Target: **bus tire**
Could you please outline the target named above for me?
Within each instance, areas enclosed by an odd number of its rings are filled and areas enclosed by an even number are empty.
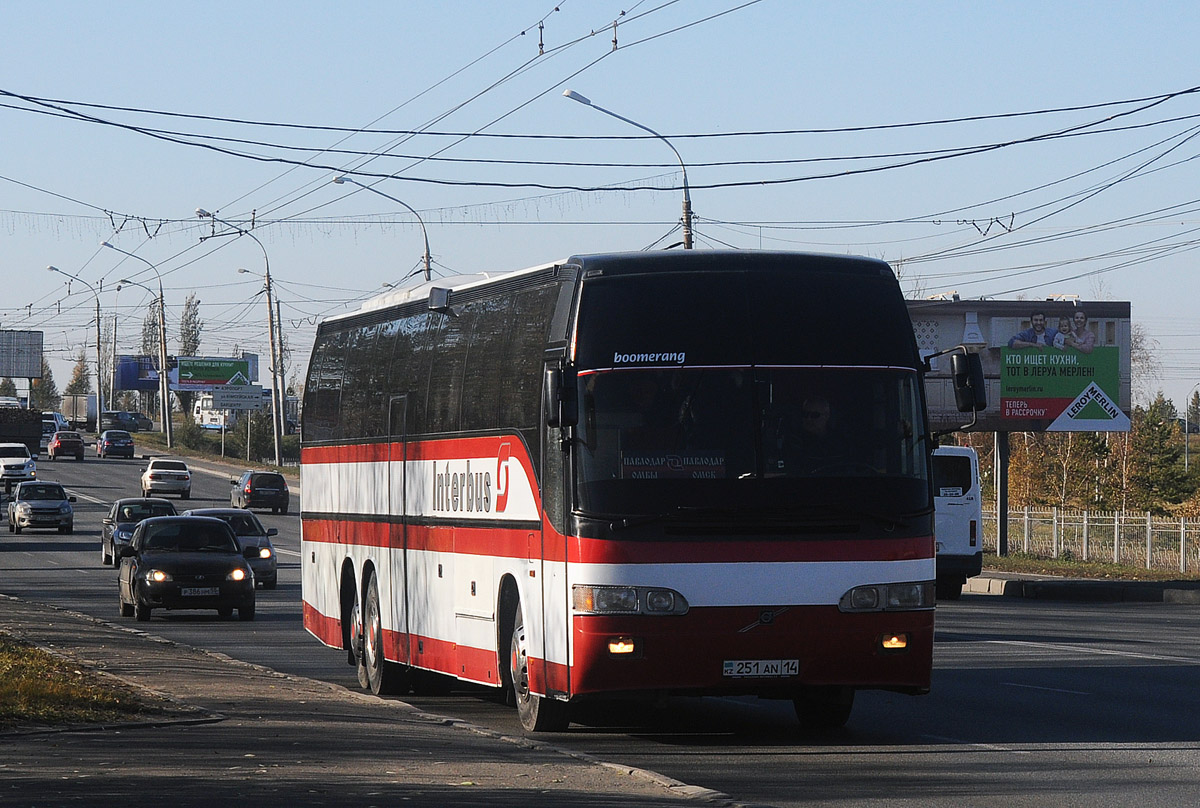
[[[509,662],[510,675],[520,724],[525,732],[558,732],[566,730],[570,722],[569,709],[566,703],[531,693],[529,681],[528,649],[520,603],[515,602],[510,645]]]
[[[380,603],[375,576],[371,575],[368,582],[363,626],[364,632],[361,658],[371,692],[377,695],[393,695],[407,692],[407,678],[402,666],[387,661],[383,654],[383,634]]]
[[[852,710],[855,692],[854,688],[842,686],[807,686],[800,689],[794,697],[793,702],[797,717],[807,729],[822,731],[837,729],[845,725]]]

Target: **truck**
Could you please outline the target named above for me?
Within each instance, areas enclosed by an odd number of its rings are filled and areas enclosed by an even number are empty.
[[[40,444],[42,435],[42,413],[39,411],[13,407],[0,407],[0,443],[21,443],[27,446],[31,455],[36,457],[40,454],[41,448]]]
[[[87,431],[95,431],[97,423],[97,402],[95,394],[64,394],[62,398],[62,410],[72,429],[81,429]]]

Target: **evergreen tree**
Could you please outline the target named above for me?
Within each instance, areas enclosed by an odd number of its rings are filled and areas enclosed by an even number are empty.
[[[16,386],[14,382],[11,378],[5,377],[0,380],[0,396],[16,397],[18,395]]]
[[[41,364],[41,378],[31,380],[31,387],[29,409],[41,411],[57,411],[60,406],[61,398],[48,361],[43,354]]]
[[[1174,405],[1160,392],[1147,408],[1135,407],[1130,443],[1129,506],[1162,514],[1170,512],[1169,506],[1180,504],[1191,492],[1183,466],[1183,450],[1182,437]]]

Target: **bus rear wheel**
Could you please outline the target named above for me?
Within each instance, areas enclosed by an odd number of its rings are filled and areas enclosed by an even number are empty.
[[[396,663],[388,662],[383,656],[383,635],[380,602],[375,578],[373,574],[368,582],[364,616],[361,664],[365,671],[369,688],[375,695],[391,695],[407,693],[408,683],[405,669]]]
[[[841,686],[807,686],[800,689],[795,695],[793,701],[797,717],[807,729],[822,731],[837,729],[845,725],[852,711],[855,692],[854,688]]]
[[[521,726],[525,732],[557,732],[566,730],[570,722],[568,704],[531,693],[530,684],[527,640],[519,601],[515,607],[510,645],[509,666],[511,683]]]

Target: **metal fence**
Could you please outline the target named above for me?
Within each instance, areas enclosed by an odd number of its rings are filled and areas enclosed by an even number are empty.
[[[1087,561],[1098,561],[1155,569],[1177,570],[1182,573],[1200,571],[1200,519],[1155,517],[1147,512],[1105,512],[1026,508],[1010,509],[1008,519],[1008,550],[1046,558],[1069,558]],[[996,553],[998,548],[996,512],[984,512],[984,551]]]

